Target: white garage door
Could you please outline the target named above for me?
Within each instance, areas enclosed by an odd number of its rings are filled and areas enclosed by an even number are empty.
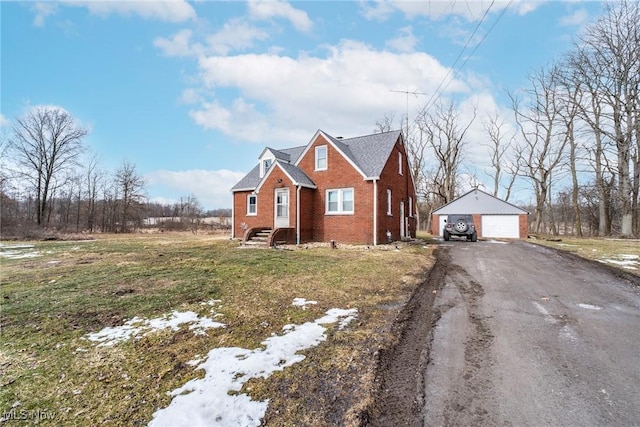
[[[439,222],[438,235],[442,237],[442,233],[446,224],[446,221],[448,217],[448,215],[440,215],[439,218]]]
[[[519,238],[519,215],[482,215],[482,237],[505,238]]]

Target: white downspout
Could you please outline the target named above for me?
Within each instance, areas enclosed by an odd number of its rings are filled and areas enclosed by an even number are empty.
[[[377,205],[377,181],[375,178],[373,181],[373,245],[377,247],[377,210],[378,212]]]
[[[234,239],[235,237],[235,228],[234,230],[235,222],[235,214],[234,207],[235,197],[235,193],[232,193],[232,199],[231,226],[231,239]]]
[[[299,185],[297,186],[296,195],[296,244],[299,245],[300,243],[300,198],[301,186]]]

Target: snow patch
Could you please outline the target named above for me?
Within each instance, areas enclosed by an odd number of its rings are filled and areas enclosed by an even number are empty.
[[[317,304],[317,301],[309,300],[304,299],[306,298],[294,298],[292,305],[302,307],[303,310],[306,310],[308,304],[309,305],[313,305]]]
[[[179,330],[182,325],[189,324],[189,330],[191,330],[197,335],[201,335],[206,334],[206,329],[224,327],[224,323],[216,322],[207,317],[201,317],[196,313],[191,311],[179,312],[174,310],[172,313],[159,318],[149,319],[141,318],[137,316],[125,322],[123,325],[115,327],[107,327],[97,332],[88,334],[86,339],[96,342],[100,342],[99,346],[110,346],[128,340],[141,334],[145,335],[161,329],[170,328],[175,331]]]
[[[595,310],[600,310],[603,308],[601,307],[596,305],[581,303],[579,303],[578,306],[584,309]]]
[[[640,256],[631,254],[620,254],[616,256],[616,259],[610,258],[598,260],[601,262],[620,266],[625,269],[633,270],[637,270],[640,265]]]
[[[10,259],[19,259],[32,258],[40,256],[40,252],[32,250],[36,247],[33,245],[22,244],[10,245],[0,243],[0,257]]]
[[[149,426],[186,426],[190,427],[209,426],[258,426],[267,409],[269,401],[254,401],[247,395],[239,392],[249,379],[258,377],[267,378],[273,373],[304,360],[305,356],[297,353],[315,346],[326,339],[326,329],[323,325],[340,322],[340,326],[354,319],[357,314],[357,309],[331,309],[321,318],[299,325],[288,325],[283,328],[284,334],[269,337],[261,343],[265,347],[252,350],[235,347],[217,348],[210,350],[205,359],[197,368],[205,371],[204,378],[192,380],[169,393],[173,398],[168,407],[156,411]]]

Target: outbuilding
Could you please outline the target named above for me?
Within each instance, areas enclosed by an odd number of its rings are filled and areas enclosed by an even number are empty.
[[[472,214],[479,238],[526,238],[528,234],[528,212],[512,204],[502,200],[478,189],[474,189],[434,211],[432,215],[432,235],[441,237],[448,215],[457,214]]]

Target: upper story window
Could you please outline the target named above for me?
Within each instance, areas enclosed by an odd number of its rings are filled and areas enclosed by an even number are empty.
[[[260,177],[262,178],[266,174],[273,163],[274,162],[274,158],[270,157],[265,158],[264,156],[260,161],[259,163],[260,167]]]
[[[392,191],[393,190],[389,189],[387,191],[387,215],[390,216],[392,215]]]
[[[413,217],[413,199],[410,195],[409,200],[409,217]]]
[[[248,216],[257,215],[257,195],[255,194],[251,194],[247,196],[247,214]]]
[[[354,214],[354,192],[353,188],[346,188],[344,189],[337,189],[327,190],[326,195],[326,214]]]
[[[315,170],[326,170],[327,168],[327,147],[328,146],[325,145],[321,146],[317,146],[315,149]]]
[[[398,165],[399,175],[403,175],[403,156],[401,152],[398,152]]]

